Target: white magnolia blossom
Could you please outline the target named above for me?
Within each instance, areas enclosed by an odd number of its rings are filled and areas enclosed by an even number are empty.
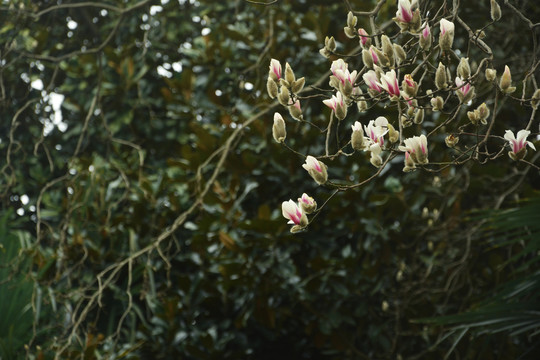
[[[285,218],[289,220],[288,224],[292,224],[297,225],[303,227],[307,226],[308,220],[305,214],[299,206],[292,200],[282,202],[282,214]]]
[[[371,120],[365,128],[365,132],[367,136],[368,141],[372,144],[378,144],[381,148],[384,144],[384,136],[388,131],[388,120],[384,117],[381,116],[374,120]]]
[[[526,154],[526,147],[527,145],[534,150],[536,150],[534,144],[526,139],[529,135],[531,131],[525,130],[521,130],[517,132],[517,139],[511,130],[506,130],[504,137],[508,142],[511,149],[513,149],[509,152],[509,156],[514,160],[522,159]]]
[[[399,146],[399,150],[409,153],[410,157],[415,164],[428,164],[428,155],[427,140],[426,136],[422,134],[422,135],[418,136],[414,136],[411,138],[405,139],[404,142],[405,146]]]

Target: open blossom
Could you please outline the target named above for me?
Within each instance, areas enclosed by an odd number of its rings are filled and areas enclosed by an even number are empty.
[[[344,93],[344,95],[349,96],[352,92],[357,75],[357,71],[350,72],[348,69],[348,64],[341,59],[332,62],[331,69],[332,73],[339,82],[338,86],[340,91]]]
[[[514,160],[518,160],[524,158],[526,154],[526,146],[528,145],[534,150],[536,150],[534,144],[531,142],[526,140],[530,133],[530,131],[526,130],[520,130],[517,134],[517,140],[516,138],[511,130],[506,130],[504,137],[509,143],[512,150],[507,154]]]
[[[317,209],[317,205],[316,201],[305,193],[303,193],[301,198],[298,198],[298,203],[301,208],[306,214],[310,214],[316,210]]]
[[[421,21],[420,13],[417,8],[414,12],[412,9],[416,4],[416,0],[398,0],[398,8],[396,13],[396,17],[393,18],[394,22],[399,26],[402,32],[406,31],[410,31],[415,33],[419,30]]]
[[[340,91],[338,91],[336,95],[332,95],[331,99],[329,99],[323,100],[323,103],[334,111],[335,114],[338,119],[341,120],[345,118],[347,113],[347,105],[346,105],[343,97]]]
[[[371,144],[377,144],[380,146],[384,146],[384,136],[388,131],[388,120],[384,117],[381,116],[374,120],[371,120],[365,128],[365,132]]]
[[[381,75],[380,81],[379,85],[387,91],[391,97],[399,97],[400,93],[398,81],[396,75],[395,70],[392,69],[392,70]]]
[[[305,162],[302,166],[312,177],[318,184],[325,184],[328,178],[327,172],[327,168],[325,164],[319,161],[315,157],[308,155]]]
[[[279,61],[275,59],[271,59],[270,65],[269,68],[269,77],[273,79],[271,80],[277,81],[281,79],[282,77],[282,69],[281,65]]]
[[[382,89],[379,84],[376,72],[374,70],[370,70],[363,74],[363,79],[368,87],[372,90],[379,93],[383,90]]]
[[[282,214],[285,218],[289,220],[288,224],[293,224],[301,227],[302,228],[307,226],[308,222],[307,217],[300,207],[292,200],[282,202]]]
[[[461,78],[460,77],[456,77],[455,79],[455,83],[458,88],[455,93],[458,95],[459,100],[463,103],[465,103],[472,99],[474,95],[474,87],[469,83],[465,81]]]
[[[405,146],[399,146],[399,150],[409,153],[410,159],[416,164],[428,164],[428,158],[427,139],[425,135],[421,135],[419,136],[414,136],[410,138],[404,140]]]

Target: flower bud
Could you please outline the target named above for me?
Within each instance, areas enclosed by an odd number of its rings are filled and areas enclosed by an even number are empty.
[[[426,25],[422,31],[420,36],[419,43],[421,48],[425,51],[429,50],[430,46],[431,48],[432,38],[430,28],[428,24],[426,22]]]
[[[305,78],[303,77],[295,81],[291,84],[291,88],[292,92],[296,94],[300,92],[303,88],[305,84]]]
[[[354,38],[356,35],[356,29],[354,28],[348,27],[344,27],[344,31],[345,35],[349,38]]]
[[[352,131],[351,140],[351,145],[354,150],[363,150],[366,148],[366,144],[363,131],[362,126],[360,122],[356,121],[352,127],[353,133]]]
[[[290,63],[286,63],[285,76],[285,78],[289,84],[292,84],[295,80],[295,76],[293,71],[289,64]]]
[[[414,117],[413,122],[416,124],[420,124],[423,122],[424,118],[424,109],[417,109],[416,113]]]
[[[306,159],[306,163],[302,165],[302,166],[316,182],[320,185],[326,183],[328,178],[326,165],[315,158],[309,155]]]
[[[271,59],[270,65],[269,68],[269,76],[272,80],[277,81],[282,78],[282,70],[281,65],[279,61],[275,59]]]
[[[285,106],[289,105],[290,98],[290,94],[289,91],[286,86],[282,86],[280,91],[277,97],[280,104]]]
[[[455,28],[453,23],[445,19],[441,19],[440,24],[440,28],[439,45],[442,50],[450,50],[452,47],[454,36],[454,28]]]
[[[361,29],[358,29],[358,33],[360,41],[360,45],[361,45],[363,49],[369,49],[369,48],[371,45],[371,38],[370,38],[368,33],[363,28],[359,28]]]
[[[285,123],[281,115],[280,114],[276,112],[274,115],[274,121],[272,129],[272,133],[273,137],[276,142],[280,143],[284,142],[284,141],[286,137],[286,132]]]
[[[537,109],[540,102],[540,89],[537,89],[534,93],[531,99],[531,105],[533,109]]]
[[[494,21],[498,21],[501,17],[501,9],[497,2],[495,0],[491,0],[490,2],[491,6],[491,10],[490,15],[491,13],[491,19]]]
[[[399,139],[399,133],[389,122],[387,125],[388,130],[388,134],[389,140],[391,143],[396,143]]]
[[[441,96],[437,96],[437,97],[431,99],[430,102],[432,106],[432,110],[435,111],[440,111],[443,109],[444,105],[444,101],[442,97]]]
[[[362,58],[364,65],[368,68],[372,69],[374,64],[372,56],[370,51],[366,49],[363,49],[362,52]]]
[[[361,100],[357,102],[357,107],[359,112],[364,112],[366,111],[368,106],[367,107],[367,102],[363,100]]]
[[[482,124],[486,125],[487,123],[487,118],[488,118],[490,114],[490,110],[489,109],[485,103],[483,103],[475,110],[478,114],[478,117]]]
[[[303,193],[301,198],[298,198],[298,202],[301,208],[306,214],[310,214],[314,212],[317,208],[317,204],[316,201],[305,193]]]
[[[404,165],[403,172],[408,172],[412,171],[416,169],[416,167],[415,163],[410,155],[409,151],[405,152]]]
[[[486,68],[485,75],[487,81],[494,81],[496,78],[496,73],[497,73],[495,69]]]
[[[336,48],[336,43],[334,38],[333,36],[331,37],[326,37],[325,40],[325,46],[329,51],[333,52]]]
[[[461,77],[463,79],[468,79],[470,75],[471,70],[469,65],[468,58],[462,58],[461,57],[460,62],[457,68],[457,72],[460,78]]]
[[[447,146],[451,148],[455,147],[455,146],[459,141],[459,137],[453,136],[455,135],[450,134],[445,138],[445,142]]]
[[[276,82],[269,76],[267,80],[267,91],[271,99],[275,98],[278,94],[278,86]]]
[[[415,97],[418,89],[417,83],[415,82],[410,74],[406,74],[402,83],[402,88],[405,93],[408,97]]]
[[[407,55],[405,51],[402,46],[399,45],[394,43],[393,45],[395,56],[396,54],[396,61],[398,65],[402,63],[402,62],[406,60]]]
[[[393,66],[394,60],[394,48],[388,36],[383,34],[381,37],[383,54],[385,55],[388,60],[389,66]]]
[[[435,84],[438,90],[445,89],[447,86],[447,80],[446,67],[440,62],[435,75]]]
[[[308,225],[308,220],[306,215],[299,205],[292,200],[282,202],[282,216],[289,220],[288,224],[294,224],[293,229],[291,229],[291,232],[296,232],[300,230]]]
[[[509,67],[505,64],[505,69],[503,74],[501,77],[500,81],[499,86],[503,92],[509,94],[515,91],[516,89],[515,87],[511,86],[511,73]]]
[[[347,17],[347,26],[350,27],[354,28],[356,26],[357,22],[357,17],[350,11],[349,10]]]
[[[295,119],[299,121],[303,120],[302,111],[300,106],[300,102],[297,100],[296,101],[293,105],[288,106],[288,109],[291,116]]]

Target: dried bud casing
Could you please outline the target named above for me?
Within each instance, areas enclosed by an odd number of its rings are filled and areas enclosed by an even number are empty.
[[[356,29],[353,27],[344,27],[344,31],[345,35],[349,38],[355,38],[356,36]]]
[[[368,106],[366,101],[362,100],[357,102],[357,107],[359,112],[364,112],[366,111]]]
[[[453,136],[455,135],[450,134],[445,138],[445,142],[448,147],[452,148],[456,146],[456,145],[459,141],[459,137]]]
[[[490,2],[491,8],[490,14],[493,21],[498,21],[501,17],[501,9],[499,5],[495,0],[491,0]]]

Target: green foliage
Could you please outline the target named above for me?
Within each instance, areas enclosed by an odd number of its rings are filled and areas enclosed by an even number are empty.
[[[5,357],[96,359],[268,359],[272,358],[323,359],[441,358],[454,351],[471,356],[483,349],[512,360],[530,348],[527,331],[513,337],[506,334],[526,329],[528,324],[488,337],[464,337],[457,345],[444,326],[417,324],[412,319],[455,314],[478,305],[503,280],[514,281],[499,292],[501,301],[514,292],[518,301],[536,301],[519,277],[533,274],[535,248],[507,241],[519,228],[501,228],[476,240],[464,236],[476,225],[462,220],[474,209],[491,208],[496,201],[506,207],[506,196],[531,197],[540,189],[538,171],[501,157],[487,164],[471,163],[433,173],[424,171],[402,174],[402,161],[392,161],[374,181],[350,191],[333,194],[332,189],[316,185],[302,168],[303,154],[324,152],[319,135],[327,125],[329,113],[314,89],[327,90],[329,61],[318,54],[326,36],[334,35],[343,54],[356,54],[357,41],[348,41],[343,32],[349,3],[366,12],[375,7],[375,1],[281,0],[267,7],[244,1],[128,1],[99,2],[10,1],[0,5],[1,74],[0,79],[0,215],[4,222],[0,252],[0,336]],[[290,63],[298,77],[307,76],[303,111],[310,124],[297,122],[286,115],[288,144],[301,154],[295,154],[271,140],[272,115],[279,108],[265,96],[265,81],[271,57]],[[491,43],[496,54],[512,54],[512,69],[528,70],[531,39],[521,35],[526,27],[513,12],[502,10],[506,21],[495,24]],[[321,205],[328,201],[306,231],[292,235],[280,210],[282,201],[299,198],[306,191]],[[326,160],[331,178],[357,183],[375,174],[368,157],[357,155]],[[529,121],[530,109],[515,104],[516,99],[498,113],[521,126]],[[485,3],[463,5],[460,15],[480,27],[485,25]],[[339,126],[348,130],[355,120],[366,122],[368,117],[353,110]],[[379,16],[389,19],[395,12],[394,2],[383,3]],[[444,119],[427,115],[424,125],[430,130],[440,125]],[[539,9],[526,1],[520,10],[534,18]],[[519,233],[519,241],[534,242],[532,223],[527,234]],[[348,139],[331,137],[331,145],[347,148]],[[459,27],[456,39],[466,49],[465,31]],[[354,69],[362,67],[359,55],[347,59]],[[64,97],[58,109],[50,102],[55,93]],[[504,123],[495,122],[492,134],[504,133]],[[379,115],[389,116],[394,109],[375,107]],[[452,152],[442,152],[433,156],[449,162]],[[422,2],[424,13],[431,9],[440,2]],[[500,67],[507,59],[497,55],[493,64]],[[502,267],[520,271],[512,278]],[[370,27],[368,18],[360,18],[361,26]]]
[[[32,281],[28,279],[29,263],[21,254],[21,244],[24,244],[24,236],[13,231],[8,224],[9,218],[13,215],[6,211],[0,219],[0,279],[3,279],[0,283],[0,322],[0,359],[21,359],[24,353],[23,346],[31,339],[34,320],[34,316],[31,305],[34,286]]]

